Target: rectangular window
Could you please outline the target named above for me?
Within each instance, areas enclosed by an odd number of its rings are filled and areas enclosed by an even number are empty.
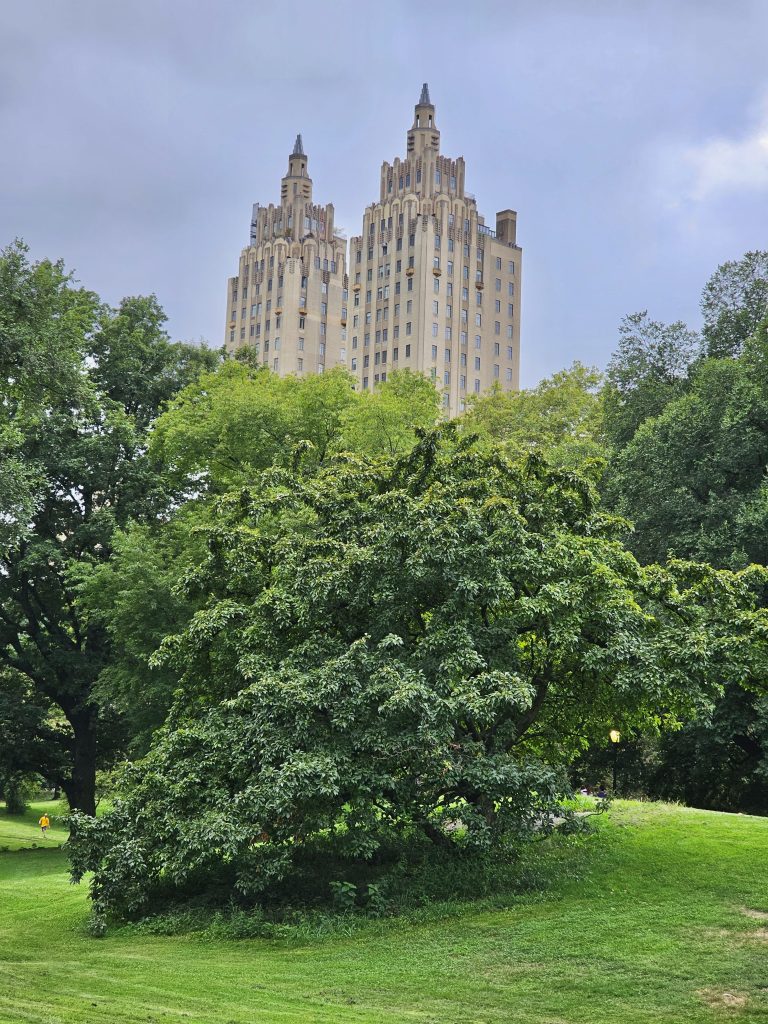
[[[482,314],[478,311],[475,316],[475,325],[479,327],[480,326],[482,326]]]
[[[447,341],[451,341],[452,339],[452,330],[451,326],[446,326],[445,329],[445,340]]]
[[[465,390],[466,388],[466,375],[460,375],[459,381],[460,383],[460,389]]]
[[[515,266],[514,261],[510,261],[509,260],[508,271],[510,275],[514,275],[515,271]]]
[[[406,305],[406,313],[411,313],[412,311],[412,301],[414,300],[408,299]]]
[[[445,348],[444,353],[444,361],[446,362],[450,362],[451,358],[451,351],[449,348]]]
[[[398,361],[399,355],[399,348],[394,346],[393,351],[393,361]]]
[[[367,376],[363,378],[363,380],[362,385],[363,389],[368,389],[369,382],[369,378]]]
[[[393,329],[393,339],[398,339],[399,337],[399,325],[395,325]]]
[[[432,359],[436,361],[438,352],[437,345],[432,345]]]
[[[433,337],[437,337],[438,333],[438,324],[434,322],[432,324],[432,335]]]
[[[497,270],[501,270],[502,266],[502,261],[501,257],[497,257],[496,260],[496,268]],[[500,281],[498,281],[497,284],[497,290],[501,289],[500,288]]]
[[[495,310],[496,314],[501,312],[501,301],[499,300],[495,300]]]
[[[273,370],[274,372],[278,372],[279,368],[279,358],[275,357],[273,361]]]
[[[412,345],[408,344],[405,347],[405,354],[406,358],[409,358],[411,354],[411,346]]]
[[[474,360],[474,367],[475,371],[479,371],[481,367],[481,360],[479,356],[476,356]]]
[[[441,246],[441,237],[438,233],[434,237],[434,249],[439,250]]]
[[[494,332],[496,335],[500,335],[501,326],[500,322],[496,321],[494,324]]]
[[[500,375],[500,368],[498,364],[495,364],[493,373],[494,379],[498,379]]]
[[[514,283],[515,282],[511,281],[508,284],[508,295],[511,297],[515,296],[514,295]]]
[[[495,344],[494,342],[494,355],[499,357],[500,353],[500,345],[497,341]]]
[[[439,314],[439,303],[436,299],[433,302],[433,315],[436,316]]]
[[[480,392],[480,380],[475,378],[474,383],[474,392],[477,394],[481,393]]]
[[[506,331],[507,338],[512,339],[513,337],[513,327],[512,325],[508,325]]]
[[[364,368],[367,368],[370,364],[370,356],[366,353],[363,358],[363,364]]]
[[[463,368],[467,366],[467,354],[463,352],[460,355],[460,364]]]
[[[387,362],[387,350],[383,350],[381,356],[381,360],[382,364],[386,364]]]
[[[413,291],[413,278],[408,278],[407,283],[407,291]]]
[[[407,322],[406,325],[406,336],[410,336],[412,332],[412,326],[411,322]]]
[[[454,275],[453,274],[453,270],[454,268],[453,261],[449,260],[447,262],[447,274],[450,276]]]
[[[508,305],[508,316],[511,320],[514,316],[514,304],[510,303]]]
[[[327,303],[325,302],[321,302],[321,316],[326,316],[327,314]]]
[[[351,362],[351,368],[354,372],[357,368],[357,359],[356,357],[352,357]]]
[[[446,370],[445,372],[444,370],[444,386],[449,386],[450,384],[450,371]]]
[[[299,371],[303,371],[303,358],[299,357],[297,360],[297,367]]]

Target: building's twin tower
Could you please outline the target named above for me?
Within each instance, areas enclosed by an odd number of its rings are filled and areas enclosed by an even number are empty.
[[[347,242],[334,232],[334,207],[315,205],[301,135],[297,138],[282,185],[280,205],[253,206],[249,245],[241,253],[238,275],[228,285],[226,345],[230,351],[247,344],[253,347],[258,360],[280,374],[320,373],[339,364],[350,370],[364,389],[375,387],[397,368],[410,368],[430,376],[443,393],[448,414],[463,412],[468,395],[482,393],[497,381],[504,390],[519,388],[521,248],[516,244],[516,212],[507,209],[497,214],[495,231],[485,225],[473,195],[465,191],[465,161],[442,156],[434,109],[425,83],[407,136],[407,156],[382,164],[379,201],[365,209],[362,234],[351,239],[347,269]]]

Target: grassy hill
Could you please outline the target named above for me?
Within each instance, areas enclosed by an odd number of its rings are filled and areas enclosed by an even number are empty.
[[[0,854],[0,1023],[73,1024],[84,1022],[163,1022],[167,1024],[315,1024],[337,1022],[440,1024],[622,1024],[768,1020],[768,819],[704,812],[663,805],[620,802],[593,836],[565,846],[546,843],[533,856],[543,869],[566,856],[572,869],[567,878],[504,909],[471,909],[439,920],[372,922],[350,938],[333,937],[292,944],[259,940],[232,942],[203,936],[159,937],[118,929],[99,941],[86,936],[86,890],[69,884],[60,831],[42,843],[36,824],[41,804],[22,821],[0,815],[0,846],[15,847]]]

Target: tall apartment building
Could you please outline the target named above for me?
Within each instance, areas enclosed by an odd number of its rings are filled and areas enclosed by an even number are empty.
[[[465,191],[465,159],[442,156],[434,109],[426,83],[415,107],[414,122],[407,135],[407,156],[382,164],[379,201],[366,208],[361,236],[350,239],[350,280],[352,292],[349,365],[364,389],[374,387],[395,369],[407,367],[430,376],[443,393],[446,410],[452,416],[464,410],[468,395],[481,393],[496,383],[506,390],[519,388],[521,248],[516,244],[516,213],[510,209],[497,213],[495,231],[485,225],[474,196]]]
[[[289,159],[288,173],[282,180],[280,206],[253,207],[250,244],[242,251],[238,276],[229,280],[225,343],[229,351],[250,343],[262,362],[280,374],[318,372],[336,365],[347,365],[363,389],[373,388],[396,368],[409,368],[429,376],[441,391],[448,415],[463,412],[468,396],[484,392],[496,383],[505,391],[519,388],[521,249],[516,243],[516,212],[506,209],[496,215],[495,229],[486,226],[473,195],[465,191],[465,159],[442,156],[434,108],[425,83],[408,133],[406,157],[382,163],[379,200],[365,210],[362,234],[351,239],[349,325],[345,241],[334,233],[332,204],[322,207],[312,203],[312,185],[300,136]]]
[[[300,134],[289,157],[288,172],[282,179],[280,205],[253,206],[249,245],[241,251],[238,275],[229,279],[225,344],[230,352],[246,344],[251,345],[262,363],[281,375],[323,372],[328,367],[347,364],[346,339],[347,294],[346,241],[334,233],[334,206],[314,204],[312,179],[308,176],[308,163]]]

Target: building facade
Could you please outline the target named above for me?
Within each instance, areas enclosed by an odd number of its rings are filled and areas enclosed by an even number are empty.
[[[229,278],[225,346],[231,352],[244,345],[252,346],[260,362],[279,374],[323,373],[326,368],[347,364],[346,337],[347,293],[346,240],[334,233],[334,206],[314,204],[312,179],[308,176],[308,160],[299,134],[289,159],[288,172],[282,179],[280,205],[253,206],[249,245],[241,251],[237,277]]]
[[[507,209],[497,214],[494,230],[486,226],[473,196],[465,191],[465,161],[441,155],[435,111],[425,83],[407,137],[406,157],[382,163],[379,200],[365,210],[362,234],[350,241],[350,326],[349,365],[363,389],[374,387],[396,368],[409,368],[431,377],[442,392],[449,416],[464,411],[468,396],[484,392],[497,383],[504,390],[519,389],[521,248],[516,244],[516,212]]]
[[[430,93],[425,83],[408,132],[405,157],[381,165],[379,200],[365,210],[361,235],[351,238],[347,278],[345,241],[334,233],[332,205],[315,206],[300,135],[289,159],[288,173],[282,180],[281,205],[253,208],[250,245],[242,251],[238,276],[229,280],[226,344],[231,351],[244,344],[254,345],[261,361],[280,374],[318,372],[337,365],[347,366],[362,389],[374,388],[396,369],[407,368],[429,376],[443,394],[444,407],[450,416],[463,412],[469,396],[481,394],[497,384],[504,390],[519,389],[521,250],[516,241],[516,212],[509,209],[497,213],[494,228],[486,226],[473,195],[465,191],[465,159],[443,156]]]

